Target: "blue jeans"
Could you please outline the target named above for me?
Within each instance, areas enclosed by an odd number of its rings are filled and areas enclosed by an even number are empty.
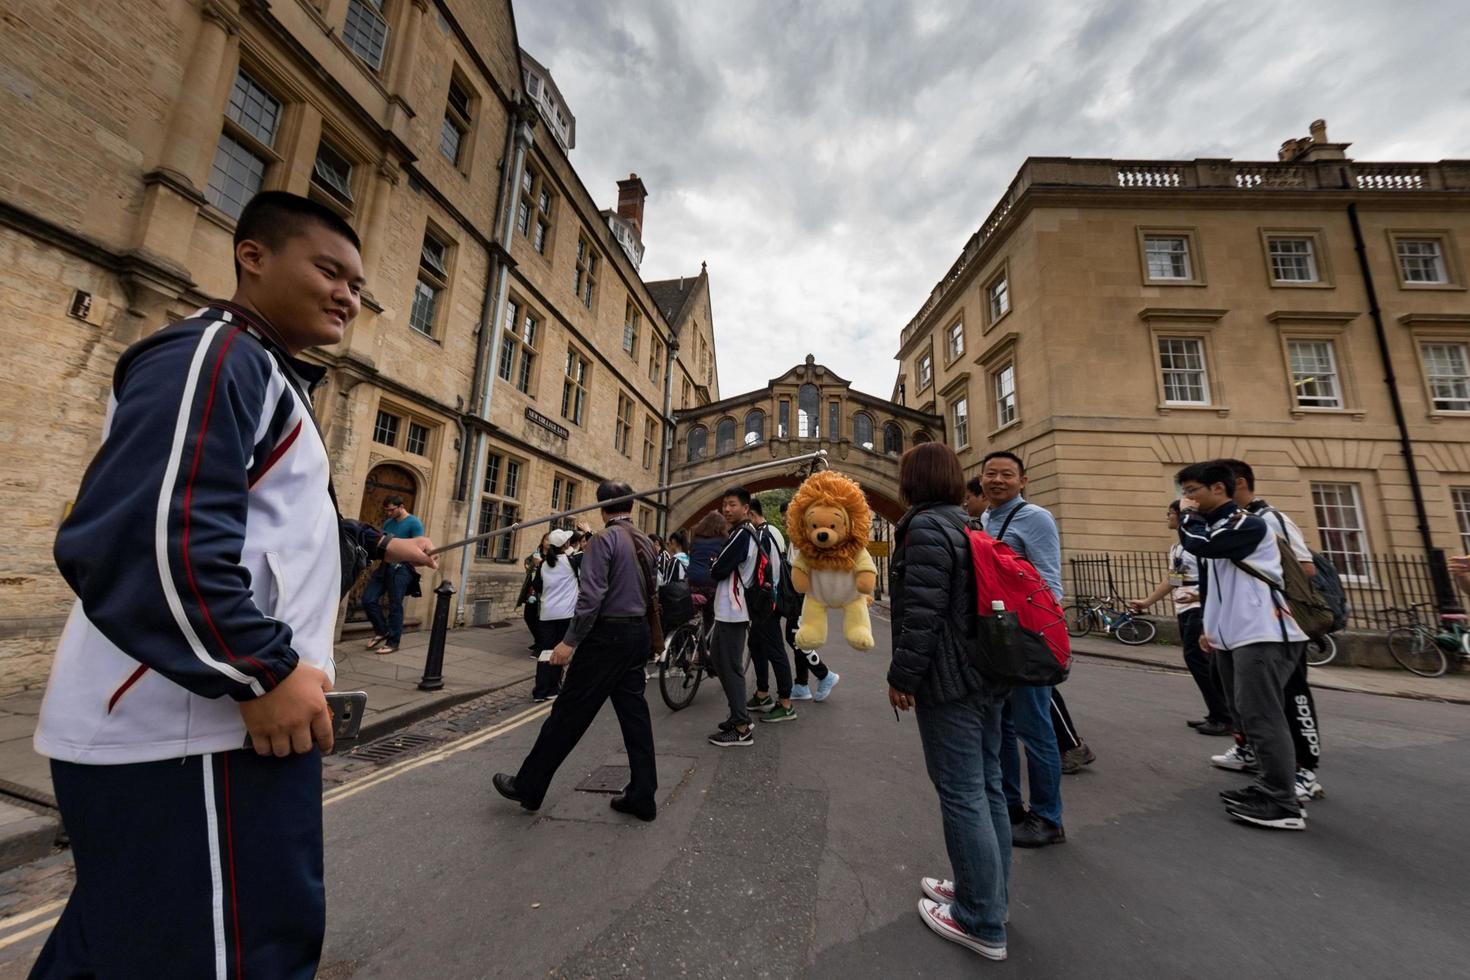
[[[411,570],[407,564],[383,564],[374,573],[362,593],[361,604],[376,634],[384,637],[385,642],[396,646],[400,643],[403,625],[403,601],[411,576]],[[386,595],[388,599],[388,610],[386,616],[378,603]]]
[[[1061,760],[1050,715],[1051,687],[1015,687],[1005,700],[1002,718],[1002,755],[1004,790],[1007,805],[1015,809],[1022,805],[1018,738],[1025,745],[1031,810],[1058,827],[1062,823],[1061,780]]]
[[[1002,704],[980,694],[940,704],[918,704],[915,709],[927,770],[939,796],[947,852],[950,859],[956,895],[950,909],[954,920],[969,934],[989,943],[1004,944],[1011,859],[1011,833],[1002,786],[1000,753]]]

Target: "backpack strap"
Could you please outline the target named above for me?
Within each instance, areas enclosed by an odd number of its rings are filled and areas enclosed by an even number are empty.
[[[1285,616],[1290,615],[1289,599],[1286,595],[1284,589],[1284,572],[1282,585],[1278,585],[1263,573],[1239,559],[1231,559],[1231,563],[1248,575],[1266,584],[1272,593],[1272,603],[1278,613],[1278,622],[1280,626],[1283,645],[1289,644],[1289,640],[1285,624]],[[1281,595],[1281,600],[1276,599],[1277,595]]]
[[[1011,523],[1017,514],[1030,505],[1030,503],[1023,501],[1020,505],[1013,509],[1003,522],[999,534],[994,537],[998,543],[1003,543],[1004,537]]]

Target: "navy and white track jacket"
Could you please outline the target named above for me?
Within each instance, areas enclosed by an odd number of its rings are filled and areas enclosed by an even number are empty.
[[[246,731],[236,702],[262,696],[303,660],[333,676],[333,639],[340,586],[338,515],[328,493],[329,460],[307,405],[286,378],[289,369],[303,392],[322,377],[322,369],[289,357],[269,339],[269,331],[243,309],[219,303],[144,339],[124,352],[116,368],[101,446],[84,475],[73,510],[58,532],[54,559],[77,598],[61,638],[34,741],[37,752],[77,763],[124,764],[239,749]],[[368,548],[380,535],[371,527],[343,522]]]
[[[1283,582],[1282,559],[1277,537],[1263,519],[1228,502],[1209,514],[1187,511],[1181,515],[1179,538],[1182,548],[1199,559],[1199,588],[1203,610],[1203,630],[1219,648],[1232,649],[1259,643],[1304,642],[1307,638],[1292,618],[1279,584]],[[1279,586],[1275,589],[1236,566],[1235,560],[1250,566]]]

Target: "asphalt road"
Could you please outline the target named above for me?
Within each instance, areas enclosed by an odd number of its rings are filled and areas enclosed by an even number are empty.
[[[1306,834],[1243,827],[1226,819],[1214,794],[1244,781],[1205,763],[1227,741],[1197,736],[1182,723],[1200,713],[1188,676],[1094,661],[1079,663],[1066,687],[1070,707],[1099,760],[1064,784],[1068,843],[1015,856],[1008,963],[989,963],[928,933],[915,911],[921,874],[948,874],[935,795],[926,776],[913,717],[895,723],[885,698],[887,625],[880,622],[880,647],[869,654],[828,648],[844,679],[826,704],[801,704],[798,721],[759,728],[754,748],[718,750],[703,740],[724,713],[717,685],[703,687],[691,708],[671,715],[651,691],[663,790],[658,822],[641,824],[607,810],[606,796],[573,788],[596,767],[619,762],[620,740],[609,708],[568,761],[539,815],[527,814],[493,794],[491,773],[515,769],[539,727],[539,720],[335,802],[329,809],[330,923],[323,975],[367,977],[968,977],[976,974],[1091,977],[1464,976],[1470,968],[1465,922],[1465,813],[1470,810],[1470,711],[1462,707],[1331,692],[1319,696],[1326,745],[1321,776],[1329,796],[1312,807]]]
[[[1470,812],[1470,708],[1348,693],[1319,692],[1327,799],[1312,805],[1307,833],[1269,832],[1229,822],[1214,795],[1245,780],[1206,765],[1227,740],[1198,737],[1182,723],[1200,713],[1188,675],[1098,661],[1080,661],[1066,687],[1070,708],[1099,761],[1064,783],[1068,843],[1015,856],[1008,963],[990,963],[929,933],[915,913],[920,875],[948,873],[937,806],[911,715],[896,723],[884,697],[888,624],[879,621],[879,649],[863,655],[835,646],[825,652],[844,677],[828,703],[800,705],[795,723],[759,726],[753,748],[719,750],[703,740],[725,713],[717,684],[708,681],[691,708],[671,715],[650,686],[662,784],[658,822],[646,825],[609,811],[606,794],[575,789],[595,769],[620,762],[620,739],[609,707],[567,762],[539,814],[528,814],[493,793],[491,774],[515,769],[540,726],[540,712],[518,706],[464,741],[333,787],[326,798],[329,927],[321,977],[326,979],[427,977],[972,977],[978,975],[1090,978],[1457,977],[1467,976],[1465,813]],[[22,976],[45,931],[0,951],[0,977]],[[28,873],[32,879],[58,872],[54,861]]]

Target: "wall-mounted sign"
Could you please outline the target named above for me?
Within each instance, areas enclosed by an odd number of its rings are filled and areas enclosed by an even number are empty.
[[[525,410],[525,418],[529,421],[563,439],[569,439],[569,430],[557,423],[527,406]]]

